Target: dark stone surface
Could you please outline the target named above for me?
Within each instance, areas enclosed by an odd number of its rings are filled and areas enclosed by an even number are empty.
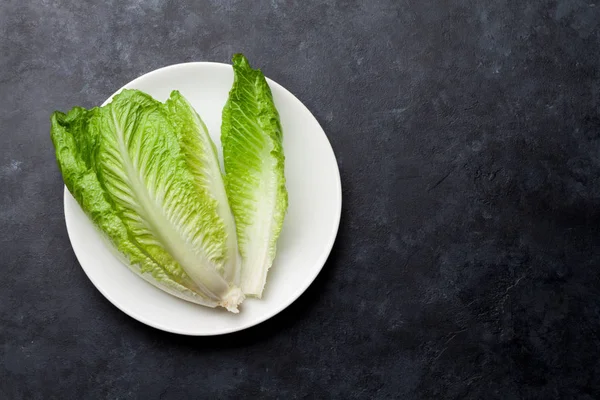
[[[354,398],[591,399],[600,397],[600,115],[600,5],[593,1],[312,1],[111,1],[5,0],[0,3],[0,351],[0,399],[100,398],[107,399],[256,398]],[[49,139],[49,114],[56,109],[97,105],[126,82],[160,66],[194,60],[226,61],[240,50],[271,77],[296,94],[320,120],[337,154],[343,182],[344,206],[339,236],[330,259],[314,284],[293,306],[273,319],[247,331],[216,338],[181,337],[151,329],[119,312],[91,285],[75,259],[64,227],[61,181]]]

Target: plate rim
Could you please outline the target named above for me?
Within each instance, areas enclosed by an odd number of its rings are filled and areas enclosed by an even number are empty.
[[[335,218],[331,236],[316,264],[318,265],[313,274],[309,276],[303,285],[299,286],[287,300],[278,305],[271,311],[262,314],[257,318],[239,326],[222,329],[217,332],[206,333],[200,332],[193,332],[170,327],[148,319],[129,310],[109,295],[92,277],[81,261],[83,257],[79,254],[81,250],[77,250],[73,244],[71,237],[75,233],[71,231],[69,220],[71,214],[67,205],[70,197],[74,200],[66,185],[64,186],[63,201],[63,209],[68,237],[79,265],[93,285],[113,306],[131,318],[155,329],[176,334],[188,336],[219,336],[241,331],[258,325],[279,314],[293,303],[310,287],[323,268],[330,255],[338,235],[341,218],[342,204],[342,196],[341,177],[337,158],[327,134],[311,111],[292,93],[284,87],[266,76],[269,86],[276,87],[287,94],[314,119],[322,133],[333,157],[335,169],[334,173],[337,184],[335,190],[337,200]],[[100,105],[103,106],[110,102],[115,95],[153,74],[183,67],[194,66],[212,66],[220,68],[231,68],[232,64],[204,61],[194,61],[167,65],[145,73],[127,83],[112,94]],[[76,207],[81,206],[75,201]]]

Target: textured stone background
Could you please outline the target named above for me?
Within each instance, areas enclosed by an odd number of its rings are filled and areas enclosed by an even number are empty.
[[[0,399],[102,398],[107,399],[256,398],[383,398],[590,399],[600,397],[600,114],[600,5],[593,1],[299,1],[108,1],[2,0],[0,12]],[[343,181],[344,205],[339,235],[331,257],[313,286],[284,313],[250,330],[214,339],[181,337],[149,328],[119,312],[91,285],[75,259],[64,227],[61,180],[49,138],[49,114],[56,109],[98,105],[120,86],[143,73],[173,63],[203,60],[226,62],[240,50],[267,74],[299,97],[322,123],[337,155]]]

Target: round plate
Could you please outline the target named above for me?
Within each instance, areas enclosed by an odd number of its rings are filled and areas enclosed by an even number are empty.
[[[116,258],[66,188],[64,194],[66,227],[76,256],[89,279],[108,300],[125,313],[143,323],[165,331],[189,335],[217,335],[242,330],[264,321],[280,312],[301,295],[313,281],[323,266],[332,248],[338,229],[341,210],[341,186],[338,166],[331,146],[319,123],[305,106],[287,90],[275,82],[268,80],[281,120],[284,135],[285,173],[289,195],[289,208],[278,244],[277,256],[269,273],[263,299],[248,299],[241,305],[239,314],[232,314],[221,308],[213,309],[183,301],[156,288],[134,274]],[[221,113],[233,81],[232,66],[225,64],[199,62],[174,65],[159,69],[139,77],[122,88],[139,89],[164,102],[172,90],[177,89],[189,100],[205,122],[216,145],[220,148]]]

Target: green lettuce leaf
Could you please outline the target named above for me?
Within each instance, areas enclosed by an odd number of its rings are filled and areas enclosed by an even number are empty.
[[[179,143],[187,165],[193,176],[196,184],[196,190],[205,198],[214,197],[216,201],[216,210],[224,225],[226,236],[226,261],[221,271],[225,279],[237,285],[240,283],[240,269],[241,261],[238,249],[234,218],[226,194],[221,168],[219,163],[217,150],[202,119],[183,95],[178,91],[173,91],[165,104],[165,109],[170,119],[177,127]]]
[[[246,57],[237,53],[233,58],[234,82],[227,102],[223,110],[221,136],[226,177],[225,182],[228,197],[235,219],[240,253],[242,257],[242,267],[241,286],[244,294],[261,298],[266,281],[267,273],[273,262],[276,252],[276,245],[283,223],[288,204],[288,197],[285,185],[284,168],[284,157],[282,143],[282,131],[278,112],[274,104],[270,88],[262,72],[251,68]]]
[[[180,140],[185,134],[178,123],[171,120],[168,106],[139,91],[125,90],[118,95],[106,106],[89,110],[76,108],[67,114],[57,112],[53,114],[51,135],[56,151],[57,160],[67,187],[89,217],[115,247],[131,269],[159,288],[186,300],[209,306],[224,306],[235,313],[244,296],[238,287],[225,278],[224,272],[231,263],[227,227],[218,210],[223,199],[206,190],[198,190],[198,175],[202,175],[202,167],[191,172]],[[205,152],[205,158],[215,157],[213,146],[197,146],[196,150]],[[221,178],[207,175],[204,180],[212,187],[219,186]]]

